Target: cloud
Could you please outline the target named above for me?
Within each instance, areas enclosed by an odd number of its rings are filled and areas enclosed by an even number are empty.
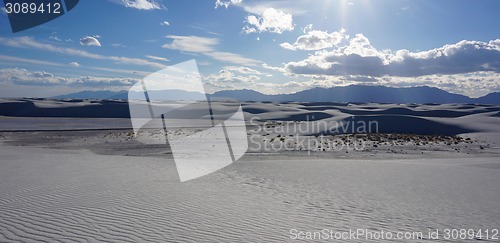
[[[286,71],[293,74],[316,75],[332,75],[336,76],[357,75],[376,77],[388,76],[405,77],[414,77],[438,74],[458,74],[483,71],[500,73],[500,39],[489,41],[491,42],[471,41],[462,41],[455,44],[446,45],[442,47],[422,52],[411,52],[407,50],[400,50],[393,52],[389,50],[383,51],[379,51],[373,47],[367,38],[361,34],[357,34],[354,38],[350,39],[349,44],[344,46],[338,47],[330,51],[317,51],[304,60],[296,62],[291,62],[285,65]]]
[[[231,63],[243,65],[255,65],[261,63],[260,61],[249,58],[244,57],[238,54],[227,52],[218,51],[216,48],[220,41],[218,38],[213,38],[194,36],[179,36],[171,35],[166,37],[174,40],[171,43],[163,45],[163,48],[185,52],[202,54],[215,60]]]
[[[38,71],[32,72],[25,69],[12,68],[0,69],[0,84],[9,84],[31,86],[63,85],[72,85],[80,87],[127,87],[132,85],[138,81],[137,79],[123,78],[108,78],[88,76],[73,77],[69,78],[63,77],[58,77],[50,73],[43,71]]]
[[[243,32],[247,34],[253,33],[257,33],[268,32],[281,34],[285,31],[290,31],[294,30],[293,18],[292,14],[289,14],[279,10],[272,8],[267,8],[261,16],[250,15],[245,19],[248,25],[243,28]]]
[[[312,78],[305,80],[296,80],[283,83],[268,82],[267,80],[262,80],[259,75],[247,74],[238,74],[239,70],[243,71],[242,67],[235,67],[231,66],[229,67],[225,67],[218,73],[209,75],[202,77],[206,88],[208,92],[214,92],[224,90],[252,89],[267,94],[280,94],[296,92],[316,87],[330,87],[334,83],[333,78],[330,80]],[[336,83],[342,85],[343,81],[337,78]]]
[[[215,9],[218,9],[219,7],[223,7],[227,9],[229,6],[234,4],[235,5],[240,4],[244,1],[242,0],[232,0],[226,1],[220,0],[216,0],[215,5]]]
[[[395,87],[421,86],[425,85],[442,89],[451,92],[477,97],[500,89],[498,81],[500,77],[500,39],[487,42],[477,41],[462,41],[426,51],[416,52],[405,50],[392,51],[388,50],[378,51],[363,34],[359,34],[350,39],[347,44],[340,44],[328,50],[315,51],[304,60],[285,64],[283,73],[291,77],[298,77],[311,80],[302,82],[304,89],[315,87],[330,87],[340,85],[367,83]],[[263,68],[272,69],[268,65]]]
[[[260,79],[258,76],[254,75],[245,76],[239,75],[234,74],[233,72],[226,69],[222,69],[218,74],[213,74],[201,77],[206,85],[210,88],[218,90],[225,89],[234,89],[238,88],[247,87],[253,84]]]
[[[386,76],[379,79],[378,84],[381,85],[396,87],[404,87],[427,86],[436,87],[453,93],[466,95],[472,97],[480,97],[492,92],[500,92],[500,83],[497,81],[500,80],[500,73],[484,72],[474,72],[472,73],[444,75],[429,75],[417,77],[392,77]]]
[[[282,67],[277,67],[271,66],[265,63],[263,63],[262,66],[263,68],[277,72],[284,73],[286,73],[286,69]]]
[[[116,47],[124,47],[122,48],[126,47],[126,46],[120,43],[114,43],[112,44],[111,45],[111,46]]]
[[[84,46],[96,46],[101,47],[101,44],[97,38],[98,38],[98,36],[92,37],[94,36],[87,36],[80,39],[80,44]]]
[[[257,70],[246,67],[240,66],[241,67],[233,66],[227,66],[222,69],[224,70],[229,70],[227,71],[237,72],[241,74],[250,75],[250,74],[255,75],[267,75]]]
[[[126,77],[139,77],[141,78],[147,76],[151,74],[151,72],[142,71],[138,70],[128,69],[117,69],[113,68],[97,67],[92,67],[86,66],[86,68],[87,68],[100,71],[116,73],[120,74],[121,76],[126,75]]]
[[[311,6],[311,1],[301,1],[279,0],[274,0],[270,1],[245,1],[234,5],[243,8],[243,10],[251,14],[256,15],[262,15],[267,9],[272,8],[283,12],[288,13],[295,15],[303,15],[310,11],[308,10]]]
[[[219,44],[220,40],[216,38],[212,38],[193,36],[182,36],[170,35],[166,37],[172,39],[173,39],[172,43],[163,45],[163,48],[182,51],[187,52],[201,53],[206,52],[211,52],[215,50],[215,45]]]
[[[215,52],[208,52],[203,54],[205,55],[219,61],[237,64],[244,65],[248,65],[253,66],[262,62],[259,61],[254,59],[244,57],[238,54],[227,52],[213,51]]]
[[[361,34],[356,34],[354,38],[350,39],[350,42],[348,46],[347,46],[342,50],[343,54],[348,55],[352,55],[352,54],[361,56],[362,57],[374,57],[379,56],[383,57],[384,55],[385,54],[381,53],[376,49],[372,46],[368,38]]]
[[[49,39],[59,42],[64,42],[62,41],[67,42],[73,42],[73,40],[68,38],[63,40],[64,39],[59,38],[58,36],[52,35],[53,36],[49,36]]]
[[[76,62],[72,62],[68,64],[64,64],[52,62],[33,59],[32,58],[28,59],[16,57],[0,55],[0,62],[2,61],[6,61],[10,64],[17,63],[26,63],[46,66],[50,66],[67,67],[67,65],[76,66],[81,66],[80,64]],[[85,66],[85,68],[96,70],[104,71],[108,72],[119,73],[123,75],[132,76],[142,76],[142,77],[146,76],[150,74],[150,72],[147,72],[129,69],[118,69],[99,67]]]
[[[10,68],[6,69],[0,69],[0,83],[4,84],[8,84],[35,85],[60,84],[62,83],[60,79],[57,78],[53,75],[49,73],[41,71],[34,72],[30,72],[25,69]]]
[[[119,2],[120,3],[126,7],[131,8],[142,10],[147,10],[164,9],[165,7],[156,1],[152,0],[115,0],[115,2]]]
[[[38,60],[30,58],[29,59],[17,57],[10,56],[0,55],[0,61],[6,61],[10,63],[26,63],[39,65],[56,66],[67,66],[62,64],[48,61]]]
[[[169,59],[161,57],[151,55],[147,55],[146,57],[153,60],[162,61],[166,61],[166,62],[170,61]]]
[[[113,56],[106,56],[92,53],[76,49],[63,47],[59,47],[51,44],[41,43],[30,37],[22,37],[8,38],[0,37],[0,45],[2,45],[19,48],[28,48],[64,54],[73,56],[77,56],[91,59],[102,60],[107,60],[125,64],[128,64],[144,66],[148,66],[152,67],[156,69],[162,69],[166,67],[165,65],[138,58],[133,58]]]
[[[306,34],[298,37],[294,44],[287,43],[283,43],[279,45],[285,49],[294,50],[320,50],[335,47],[339,45],[342,41],[347,39],[350,37],[344,33],[347,32],[343,29],[337,32],[327,33],[329,32],[314,30],[309,30],[313,27],[306,27],[303,29]]]
[[[54,40],[60,42],[62,42],[62,39],[58,38],[60,37],[54,36],[50,36],[49,39]]]
[[[42,71],[39,71],[31,73],[31,76],[37,78],[45,78],[47,79],[54,78],[54,75],[50,74],[52,73],[49,73]]]
[[[77,62],[70,62],[69,65],[71,66],[78,67],[81,65]]]
[[[300,29],[302,30],[304,34],[306,34],[311,31],[313,30],[313,24],[309,24],[304,27]]]
[[[449,92],[453,93],[466,95],[472,97],[480,97],[492,92],[500,92],[500,74],[488,72],[473,72],[475,73],[444,75],[430,75],[418,77],[393,77],[385,76],[380,78],[357,76],[330,76],[320,75],[302,76],[298,79],[284,83],[270,83],[259,81],[242,86],[239,88],[250,88],[262,92],[270,94],[274,94],[291,93],[319,87],[323,88],[327,88],[357,84],[374,85],[381,85],[391,87],[406,87],[425,86],[436,87]]]
[[[355,76],[350,75],[342,77],[341,76],[340,80],[349,81],[351,81],[361,83],[376,83],[380,80],[378,79],[373,77],[365,76]]]
[[[170,26],[170,22],[166,21],[164,21],[159,24],[162,26]]]

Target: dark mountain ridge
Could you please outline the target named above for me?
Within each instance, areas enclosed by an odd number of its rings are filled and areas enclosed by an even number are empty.
[[[471,98],[464,95],[455,94],[433,87],[424,86],[418,87],[399,88],[380,86],[370,86],[352,85],[352,86],[325,88],[315,88],[290,94],[268,95],[252,90],[231,90],[221,91],[207,95],[211,98],[224,99],[224,98],[242,100],[240,101],[275,102],[337,102],[341,103],[358,102],[389,103],[409,103],[424,104],[433,103],[437,104],[458,103],[485,104],[495,104],[500,105],[500,92],[494,93],[478,98]],[[85,91],[72,94],[54,97],[60,99],[128,99],[128,95],[127,91],[120,91],[116,92],[108,91]],[[165,91],[151,91],[155,96],[168,97],[173,100],[186,100],[203,99],[204,95],[196,92],[189,92],[177,90],[167,90]],[[137,92],[133,97],[138,96],[142,93]]]

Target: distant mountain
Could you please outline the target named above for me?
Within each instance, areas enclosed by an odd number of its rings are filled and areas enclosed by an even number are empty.
[[[158,98],[159,96],[161,100],[202,100],[206,99],[206,95],[198,92],[190,92],[182,90],[152,90],[147,93],[152,101]],[[129,94],[126,93],[111,97],[114,99],[128,99],[129,97],[133,99],[144,99],[144,95],[143,92],[133,92]]]
[[[53,97],[57,99],[120,99],[125,100],[129,99],[129,95],[133,99],[143,99],[144,95],[142,92],[132,92],[129,94],[128,91],[119,91],[115,92],[111,91],[83,91],[81,92]],[[159,91],[153,90],[148,92],[149,96],[153,100],[157,97],[162,97],[162,99],[175,100],[200,100],[207,99],[205,95],[198,92],[189,92],[181,90],[171,90]]]
[[[485,96],[475,99],[476,101],[476,103],[485,104],[500,104],[500,92],[495,92],[497,93],[491,93]]]
[[[500,104],[500,93],[492,93],[483,97],[477,98],[472,98],[462,95],[450,93],[437,88],[424,86],[420,87],[398,88],[379,86],[371,86],[351,85],[353,86],[326,88],[315,88],[291,94],[268,95],[252,90],[234,90],[220,91],[208,96],[213,99],[218,98],[227,98],[245,101],[299,102],[340,102],[344,103],[351,102],[397,103],[415,103],[419,104],[432,103],[440,104],[455,103]],[[128,93],[124,91],[113,92],[109,91],[85,91],[78,93],[55,97],[53,98],[92,99],[128,99]],[[165,91],[149,91],[150,97],[167,97],[172,100],[200,100],[205,99],[205,95],[197,92],[189,92],[178,90],[169,90]],[[140,98],[143,94],[140,92],[132,93],[132,97]]]
[[[120,91],[116,92],[110,91],[81,91],[83,92],[71,93],[73,94],[62,95],[53,97],[51,98],[60,99],[111,99],[111,97],[113,97],[123,95],[127,96],[127,91]]]
[[[230,98],[239,100],[244,101],[274,101],[276,97],[276,95],[268,95],[252,90],[244,89],[246,90],[234,90],[220,91],[215,93],[211,95],[208,96],[212,98],[218,97],[216,98]]]
[[[380,86],[361,86],[353,85],[353,86],[326,88],[316,88],[286,95],[266,95],[253,91],[242,90],[217,92],[212,96],[222,96],[234,98],[240,97],[240,100],[247,101],[273,101],[284,102],[288,101],[303,102],[365,102],[388,103],[469,103],[473,100],[466,96],[454,94],[436,88],[428,87],[396,88]]]

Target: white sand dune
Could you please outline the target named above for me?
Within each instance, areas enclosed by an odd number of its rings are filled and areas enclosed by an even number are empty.
[[[59,118],[49,117],[4,117],[0,116],[0,131],[50,131],[85,130],[102,130],[125,129],[131,129],[132,126],[129,118],[67,118],[63,117]]]
[[[340,231],[361,228],[391,231],[419,231],[426,232],[430,229],[461,228],[487,229],[497,227],[500,220],[500,192],[497,188],[500,182],[500,162],[495,158],[375,161],[324,159],[245,160],[214,174],[186,183],[179,183],[173,161],[168,159],[96,155],[86,151],[53,150],[27,147],[11,147],[2,145],[0,151],[0,242],[82,242],[86,241],[141,242],[281,242],[290,240],[290,229],[311,230],[330,229]]]
[[[362,229],[391,231],[426,232],[437,229],[498,229],[500,221],[500,190],[500,162],[497,157],[500,144],[500,107],[484,105],[429,105],[302,103],[242,103],[246,118],[258,124],[248,124],[249,135],[256,135],[262,142],[270,140],[279,144],[283,138],[305,138],[328,134],[327,130],[279,132],[284,127],[314,127],[316,123],[335,124],[341,122],[378,121],[380,134],[361,134],[369,147],[362,151],[323,151],[310,154],[303,151],[282,151],[278,153],[251,152],[239,162],[210,175],[184,183],[180,183],[171,151],[163,145],[146,145],[134,140],[126,102],[116,101],[12,99],[0,101],[0,132],[0,140],[5,142],[0,145],[0,242],[277,242],[290,241],[290,229],[309,231],[327,229],[338,231]],[[214,114],[222,121],[234,110],[235,104],[217,104]],[[185,128],[170,129],[168,134],[182,137],[192,131]],[[163,130],[147,130],[142,136],[164,138]],[[251,129],[268,126],[277,132],[262,131],[253,133]],[[337,135],[349,143],[350,135]],[[179,104],[161,104],[175,108]],[[184,144],[191,147],[196,148],[196,144]]]
[[[357,103],[353,104],[321,103],[287,103],[283,104],[267,103],[243,103],[243,108],[247,120],[302,122],[315,122],[320,121],[329,123],[354,119],[354,121],[377,121],[381,124],[379,133],[413,133],[420,134],[453,135],[477,132],[500,132],[500,126],[498,126],[500,106],[463,104],[434,105]],[[26,99],[1,99],[0,104],[0,130],[57,130],[131,128],[128,102],[122,101]],[[179,110],[179,103],[171,104],[156,104],[172,109],[178,109],[166,114],[177,118],[184,117],[198,116],[208,119],[205,115],[198,112],[199,108],[195,104]],[[223,103],[213,102],[213,113],[217,119],[223,120],[232,114],[237,107],[231,103]],[[138,103],[133,105],[145,105]]]

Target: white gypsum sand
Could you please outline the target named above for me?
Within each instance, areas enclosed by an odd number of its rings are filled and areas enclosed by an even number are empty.
[[[281,242],[290,240],[290,229],[309,231],[325,229],[337,231],[364,229],[391,231],[427,232],[434,229],[497,229],[500,221],[499,161],[500,107],[484,105],[442,105],[255,103],[244,103],[243,107],[248,123],[248,135],[263,143],[284,144],[290,138],[315,139],[322,135],[331,140],[339,139],[346,143],[367,142],[363,150],[332,151],[295,149],[274,151],[252,150],[240,161],[213,174],[180,184],[171,152],[165,144],[153,145],[141,144],[135,139],[128,119],[123,117],[124,102],[31,100],[20,101],[3,100],[12,110],[25,112],[5,114],[0,120],[0,173],[0,242],[108,241],[117,242]],[[330,134],[317,123],[331,125],[347,121],[379,121],[381,133],[357,134]],[[161,139],[164,135],[161,130],[150,129],[138,135]],[[193,133],[194,129],[169,129],[169,136],[183,136]],[[96,107],[101,110],[100,117],[92,117]],[[195,148],[197,144],[184,144]],[[75,118],[71,114],[84,116]]]
[[[179,183],[173,160],[154,158],[96,155],[87,151],[73,151],[26,147],[4,146],[0,147],[0,234],[0,242],[63,241],[178,242],[249,241],[283,242],[289,239],[289,229],[312,230],[325,228],[340,231],[361,228],[391,231],[427,231],[428,229],[467,228],[483,229],[497,227],[500,220],[499,200],[500,162],[495,158],[387,160],[373,160],[306,159],[244,160],[211,175],[185,183]]]

